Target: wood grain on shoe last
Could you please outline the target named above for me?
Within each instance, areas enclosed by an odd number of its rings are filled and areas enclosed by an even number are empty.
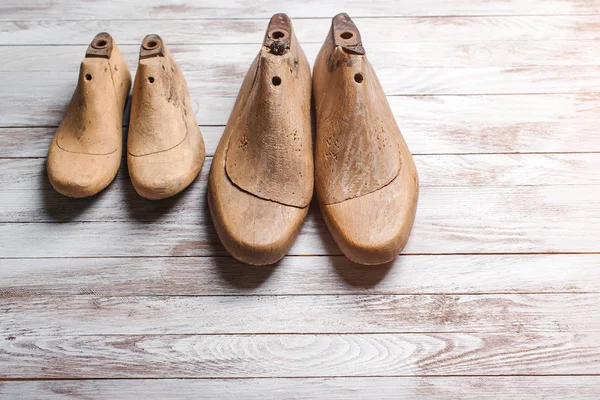
[[[307,59],[294,34],[290,19],[284,14],[275,14],[270,21],[261,50],[252,64],[243,82],[231,115],[214,157],[209,178],[209,203],[212,217],[219,236],[225,247],[235,258],[250,264],[261,265],[274,263],[283,257],[294,241],[306,216],[312,196],[314,183],[312,140],[310,117],[311,85],[310,70]]]
[[[64,117],[57,130],[48,150],[47,165],[48,177],[53,187],[62,194],[71,197],[86,197],[96,194],[110,184],[114,178],[120,165],[122,150],[122,123],[123,111],[131,85],[131,75],[114,40],[108,33],[100,33],[93,39],[80,66],[78,83]]]
[[[161,199],[175,195],[189,186],[201,170],[205,157],[205,145],[193,109],[186,82],[181,71],[165,44],[158,35],[149,35],[144,38],[140,51],[140,57],[133,90],[127,149],[127,160],[130,177],[136,192],[147,199]]]
[[[317,131],[315,157],[316,190],[324,218],[332,235],[346,256],[353,261],[363,264],[380,264],[390,261],[398,255],[407,242],[414,220],[418,196],[418,178],[413,159],[398,127],[378,79],[365,53],[358,30],[347,14],[340,14],[333,19],[331,30],[317,57],[314,68],[313,86],[317,118]]]

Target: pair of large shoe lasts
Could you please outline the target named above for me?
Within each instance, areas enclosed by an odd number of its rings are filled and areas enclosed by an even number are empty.
[[[418,195],[416,168],[372,67],[366,58],[358,31],[346,13],[333,18],[332,28],[317,58],[312,83],[308,63],[294,35],[290,20],[283,14],[276,14],[271,20],[260,52],[251,67],[243,83],[231,116],[216,152],[209,178],[209,204],[218,235],[227,250],[237,259],[253,265],[271,264],[282,258],[292,245],[307,214],[315,181],[317,194],[325,221],[335,240],[348,258],[360,264],[380,264],[390,261],[398,255],[406,243],[413,223]],[[310,121],[311,85],[315,98],[317,121],[316,149],[314,162]]]
[[[181,72],[163,41],[156,35],[148,35],[142,43],[138,68],[133,91],[127,149],[127,159],[130,175],[134,188],[141,196],[151,199],[159,199],[169,197],[185,189],[194,179],[201,169],[205,155],[204,143],[194,115],[186,83]],[[78,83],[66,113],[49,148],[47,166],[50,182],[57,191],[69,197],[85,197],[94,195],[109,185],[114,178],[120,165],[122,150],[122,126],[123,112],[131,85],[131,75],[115,42],[109,34],[101,33],[94,38],[81,65]]]

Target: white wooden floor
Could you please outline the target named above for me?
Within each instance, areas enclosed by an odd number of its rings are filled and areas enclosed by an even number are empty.
[[[3,0],[0,4],[0,376],[0,399],[65,398],[375,399],[598,398],[600,378],[600,0],[421,0],[277,1],[139,0],[116,3],[60,0]],[[207,210],[205,190],[210,162],[242,79],[259,48],[270,15],[287,12],[311,63],[327,34],[332,16],[347,11],[354,19],[420,172],[421,194],[414,230],[404,254],[391,265],[374,268],[357,267],[342,257],[314,206],[289,256],[274,267],[251,268],[232,260],[220,245]],[[183,195],[161,202],[147,202],[134,193],[124,164],[115,182],[97,198],[73,201],[56,194],[46,179],[45,162],[47,147],[75,88],[79,64],[92,37],[104,29],[114,36],[133,72],[143,36],[158,32],[171,48],[187,78],[209,156],[200,177]]]

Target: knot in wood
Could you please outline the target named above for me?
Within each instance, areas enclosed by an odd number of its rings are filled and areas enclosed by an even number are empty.
[[[273,41],[270,46],[270,50],[272,54],[277,55],[283,55],[286,51],[288,47],[287,41],[279,40],[275,41]]]

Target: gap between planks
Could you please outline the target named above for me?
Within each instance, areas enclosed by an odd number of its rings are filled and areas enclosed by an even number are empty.
[[[228,378],[210,377],[194,377],[178,376],[166,378],[160,377],[149,377],[105,378],[101,377],[95,378],[89,378],[85,377],[79,378],[74,377],[56,378],[35,377],[29,378],[4,378],[0,377],[0,382],[50,382],[73,381],[163,381],[175,380],[196,381],[209,381],[222,380],[226,381],[243,380],[269,380],[273,379],[290,380],[317,379],[326,378],[350,380],[360,378],[384,378],[392,380],[399,378],[429,378],[433,379],[442,378],[456,378],[458,379],[467,378],[490,377],[488,378],[537,377],[600,377],[600,373],[579,373],[570,374],[566,373],[554,374],[550,373],[533,375],[516,373],[514,374],[491,375],[479,374],[462,374],[458,375],[448,374],[430,375],[424,374],[398,375],[394,376],[378,375],[370,375],[350,376],[346,375],[332,376],[291,376],[287,377],[267,376],[227,377]]]

